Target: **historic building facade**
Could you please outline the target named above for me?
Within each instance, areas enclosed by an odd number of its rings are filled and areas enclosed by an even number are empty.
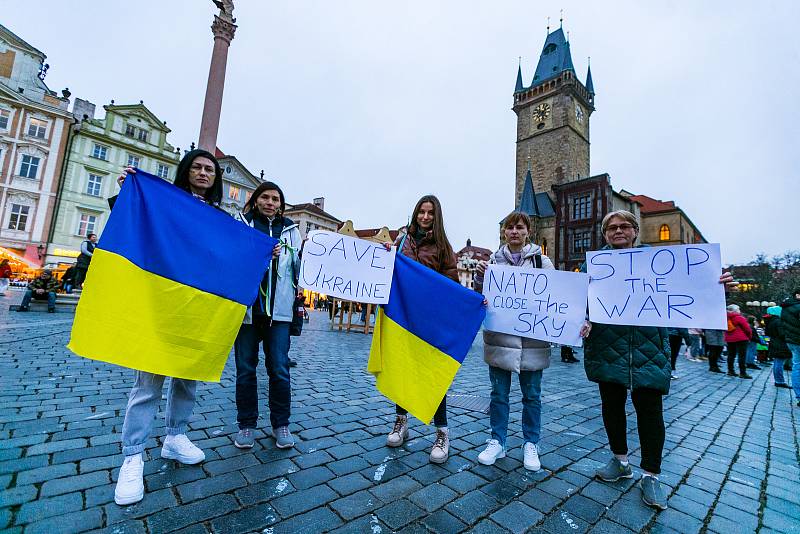
[[[49,65],[45,64],[46,55],[0,24],[0,255],[22,260],[30,266],[41,266],[45,257],[58,186],[69,129],[74,120],[69,111],[69,91],[65,89],[60,97],[48,88],[44,80]]]
[[[690,244],[707,242],[700,231],[682,209],[675,205],[675,201],[660,201],[645,195],[633,195],[623,190],[621,195],[628,195],[630,199],[641,205],[641,225],[640,242],[655,246]]]
[[[221,206],[225,211],[232,215],[235,215],[243,210],[245,204],[249,199],[256,187],[260,184],[263,179],[263,170],[259,178],[251,172],[234,156],[225,154],[217,147],[215,153],[222,170],[223,178],[223,194]]]
[[[106,199],[120,192],[116,180],[125,166],[132,166],[170,181],[174,180],[180,153],[166,140],[170,129],[143,104],[121,105],[110,104],[103,107],[106,116],[95,119],[95,105],[77,98],[72,111],[78,121],[73,127],[67,151],[64,176],[58,192],[58,202],[55,212],[51,241],[47,247],[47,264],[71,263],[78,254],[80,245],[88,233],[95,233],[100,236],[111,212]]]
[[[289,218],[294,222],[298,224],[301,235],[304,240],[310,231],[319,229],[335,232],[341,227],[342,221],[324,210],[324,197],[314,198],[311,203],[304,203],[292,205],[287,204],[286,209],[285,216]]]

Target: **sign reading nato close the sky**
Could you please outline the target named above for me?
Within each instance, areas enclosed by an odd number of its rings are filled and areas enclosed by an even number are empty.
[[[394,266],[396,247],[388,251],[380,244],[324,230],[317,230],[309,233],[303,249],[299,280],[299,284],[306,289],[341,299],[363,303],[384,304],[388,303]]]
[[[725,293],[723,284],[718,283],[721,272],[720,249],[718,243],[661,247],[648,247],[587,252],[587,271],[591,278],[588,297],[590,321],[599,323],[627,325],[721,329],[726,329]]]
[[[488,304],[484,327],[488,330],[567,345],[581,346],[579,331],[585,319],[587,287],[590,279],[587,274],[531,268],[522,268],[503,265],[488,265],[484,280],[483,292]]]

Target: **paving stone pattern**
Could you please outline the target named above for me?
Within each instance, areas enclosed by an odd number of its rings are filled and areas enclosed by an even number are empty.
[[[124,508],[113,503],[113,491],[121,460],[119,438],[133,371],[72,356],[65,348],[71,324],[71,314],[8,313],[11,296],[0,301],[0,522],[2,532],[214,533],[422,532],[679,533],[800,532],[800,470],[798,466],[798,409],[793,407],[790,390],[774,389],[768,370],[754,371],[755,380],[747,381],[706,373],[704,364],[679,360],[678,379],[665,399],[667,438],[662,477],[670,495],[670,509],[659,514],[642,505],[636,479],[610,484],[592,479],[593,470],[609,459],[596,386],[586,380],[582,366],[563,364],[555,357],[543,380],[542,470],[534,474],[522,468],[520,392],[514,384],[508,456],[492,466],[478,465],[477,456],[489,435],[488,415],[459,408],[450,408],[451,456],[441,467],[427,461],[434,431],[412,420],[410,440],[398,450],[385,447],[385,437],[393,420],[393,406],[374,390],[374,379],[365,372],[370,337],[327,331],[326,316],[316,311],[290,353],[300,364],[293,371],[292,429],[299,441],[295,450],[278,450],[269,434],[265,371],[261,368],[261,425],[253,450],[241,451],[233,446],[236,424],[233,357],[229,361],[220,384],[201,384],[188,436],[207,453],[204,464],[186,467],[160,458],[160,440],[165,428],[161,413],[146,451],[144,501]],[[479,335],[450,391],[488,397],[490,388]],[[635,417],[629,403],[629,443],[633,465],[639,462]]]

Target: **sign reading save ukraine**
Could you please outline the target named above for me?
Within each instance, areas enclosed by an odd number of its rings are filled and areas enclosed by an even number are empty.
[[[389,302],[379,307],[368,364],[368,371],[376,376],[376,387],[385,396],[425,423],[429,423],[466,356],[484,319],[486,311],[483,305],[483,296],[398,253],[395,259]]]
[[[260,282],[269,265],[276,240],[237,221],[224,212],[209,206],[186,192],[152,175],[138,171],[127,178],[94,254],[74,320],[69,349],[81,356],[165,376],[207,381],[218,381],[248,306],[255,300]]]

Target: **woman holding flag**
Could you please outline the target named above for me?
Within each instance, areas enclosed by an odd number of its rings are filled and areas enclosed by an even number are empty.
[[[459,283],[455,254],[445,232],[441,204],[436,196],[426,195],[417,202],[407,233],[398,238],[397,244],[400,253]],[[430,461],[436,463],[445,463],[449,455],[449,432],[447,427],[446,398],[445,394],[434,415],[433,421],[437,429],[433,446],[430,455]],[[393,427],[387,438],[387,447],[400,447],[408,437],[408,411],[396,404],[396,419]],[[390,248],[391,243],[385,243],[386,248]]]
[[[490,409],[491,436],[485,449],[478,455],[478,461],[485,465],[493,465],[496,460],[506,456],[506,442],[509,414],[509,395],[513,372],[518,374],[523,403],[522,424],[524,441],[523,450],[524,468],[537,472],[541,467],[538,450],[541,427],[541,382],[543,370],[550,366],[550,343],[514,335],[484,330],[484,360],[489,366],[489,375],[492,386]],[[522,268],[535,268],[554,269],[551,260],[543,254],[540,246],[531,242],[530,235],[532,225],[528,215],[514,211],[503,220],[501,232],[502,246],[490,257],[489,264],[509,265]],[[482,292],[487,262],[480,262],[477,267],[477,274],[475,278],[475,291]]]
[[[288,427],[291,407],[291,390],[288,353],[290,342],[290,327],[294,312],[295,296],[303,291],[296,286],[300,263],[299,252],[302,242],[298,225],[282,215],[285,210],[285,197],[279,186],[271,182],[263,182],[254,190],[238,219],[257,230],[281,241],[273,250],[273,258],[270,269],[263,275],[258,294],[245,316],[234,345],[236,366],[236,400],[239,431],[233,443],[239,448],[253,448],[258,412],[257,368],[259,343],[263,345],[269,382],[268,398],[272,433],[278,448],[292,448],[295,441]]]
[[[157,414],[166,377],[142,371],[136,371],[134,384],[130,392],[122,430],[122,443],[125,460],[120,470],[115,491],[115,502],[119,505],[128,505],[141,501],[144,495],[143,474],[143,452]],[[161,457],[174,460],[190,465],[202,462],[205,458],[204,452],[192,443],[185,434],[188,421],[192,414],[195,402],[196,381],[172,377],[168,390],[165,417],[167,434],[163,442]],[[185,155],[178,165],[174,184],[200,201],[212,206],[218,206],[222,197],[222,171],[215,157],[205,150],[192,150]],[[126,176],[135,173],[135,169],[128,167],[118,181],[121,186]]]

